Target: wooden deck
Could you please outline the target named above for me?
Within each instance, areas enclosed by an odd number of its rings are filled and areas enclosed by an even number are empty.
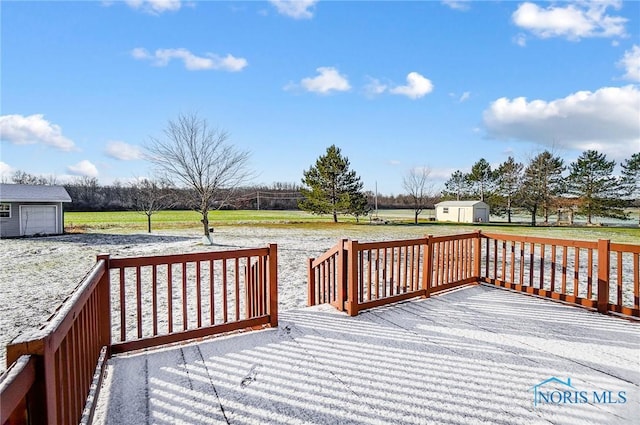
[[[640,415],[640,324],[493,287],[474,285],[425,299],[416,299],[363,312],[353,318],[326,305],[280,313],[279,328],[232,335],[189,344],[115,356],[109,360],[94,422],[113,424],[220,424],[469,424],[490,423],[513,424],[632,424]],[[540,399],[534,407],[535,392],[552,397],[550,402]],[[558,383],[570,379],[571,388]],[[564,402],[554,401],[567,392]],[[535,387],[552,377],[557,380]]]

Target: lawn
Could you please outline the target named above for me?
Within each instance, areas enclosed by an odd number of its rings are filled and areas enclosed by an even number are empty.
[[[556,238],[589,240],[608,239],[617,242],[640,243],[640,230],[634,221],[628,221],[628,227],[614,226],[602,226],[548,227],[544,226],[532,227],[526,224],[508,224],[504,222],[493,222],[480,225],[471,224],[440,223],[427,220],[431,212],[423,213],[419,226],[413,225],[413,210],[380,210],[379,215],[387,225],[370,225],[370,217],[361,218],[358,224],[352,216],[339,216],[339,224],[334,224],[330,215],[315,215],[300,211],[244,210],[230,210],[228,211],[211,211],[209,218],[211,227],[252,225],[253,226],[295,228],[343,230],[349,232],[357,231],[362,234],[361,240],[367,240],[366,234],[380,233],[380,227],[407,227],[410,234],[418,235],[455,233],[480,230],[488,232],[540,236]],[[72,233],[112,231],[126,233],[147,231],[147,216],[133,211],[122,212],[65,212],[65,228],[67,232]],[[162,211],[152,215],[152,230],[159,231],[185,229],[200,230],[200,215],[194,211]]]

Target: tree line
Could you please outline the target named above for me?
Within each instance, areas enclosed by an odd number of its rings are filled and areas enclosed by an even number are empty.
[[[526,164],[519,163],[511,156],[494,170],[484,158],[477,161],[467,174],[457,169],[446,183],[442,198],[460,200],[479,199],[490,205],[492,214],[505,216],[509,223],[515,210],[523,210],[531,214],[531,224],[536,226],[536,217],[542,217],[547,224],[551,215],[563,209],[570,213],[586,217],[587,224],[591,224],[594,216],[628,219],[625,208],[633,205],[637,206],[640,198],[640,153],[635,153],[620,163],[621,175],[614,175],[616,161],[608,159],[606,155],[595,150],[586,150],[574,161],[567,165],[563,159],[547,151],[538,154]]]
[[[362,181],[337,146],[331,145],[303,175],[300,183],[275,183],[270,187],[247,184],[254,176],[247,166],[249,154],[230,143],[228,133],[209,126],[206,120],[192,113],[169,121],[161,138],[151,138],[145,148],[145,156],[155,167],[155,178],[135,180],[129,184],[99,185],[97,178],[79,177],[64,185],[73,201],[66,210],[78,211],[135,210],[145,214],[151,232],[151,216],[162,209],[191,209],[200,213],[205,237],[209,237],[209,211],[217,209],[300,209],[318,214],[331,214],[335,223],[340,215],[348,214],[358,218],[368,215],[374,206],[378,208],[413,208],[415,224],[424,209],[431,208],[441,199],[480,199],[490,205],[492,214],[507,216],[510,223],[514,211],[524,210],[530,212],[532,225],[536,225],[536,217],[541,216],[548,222],[550,215],[562,207],[586,217],[589,224],[594,216],[626,218],[624,208],[640,200],[640,153],[636,153],[621,163],[622,174],[616,177],[613,173],[616,163],[595,150],[587,150],[575,161],[566,166],[563,159],[547,151],[536,156],[525,165],[510,157],[495,169],[483,158],[473,165],[470,172],[455,171],[445,185],[445,191],[436,191],[428,167],[412,168],[403,179],[404,195],[386,196],[364,190]],[[18,170],[12,177],[12,182],[22,184],[57,184],[56,178],[35,176]]]

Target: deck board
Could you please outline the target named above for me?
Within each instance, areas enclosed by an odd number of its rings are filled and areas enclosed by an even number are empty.
[[[569,424],[633,423],[640,415],[640,324],[488,286],[471,286],[426,299],[408,301],[367,311],[351,318],[326,305],[281,313],[279,328],[227,336],[196,343],[110,358],[104,385],[94,423],[186,424],[213,423],[249,424]],[[621,403],[533,403],[533,386],[551,377],[570,380],[576,391],[594,393],[625,391],[627,402]],[[550,391],[566,389],[553,383],[543,387]]]

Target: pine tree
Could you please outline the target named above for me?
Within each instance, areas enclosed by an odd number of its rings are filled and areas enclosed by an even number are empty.
[[[640,153],[635,153],[621,164],[622,170],[622,186],[626,196],[631,200],[633,205],[640,206]],[[640,224],[640,211],[638,223]]]
[[[495,173],[493,172],[489,163],[483,158],[482,158],[473,165],[471,171],[467,176],[467,180],[472,189],[482,202],[488,199],[494,189],[496,177]]]
[[[548,151],[544,151],[531,160],[524,172],[523,180],[520,192],[518,194],[518,204],[531,213],[531,225],[536,226],[536,216],[542,207],[547,222],[550,209],[555,197],[564,191],[564,182],[562,177],[562,173],[565,169],[564,163],[562,159],[554,156]]]
[[[516,162],[513,157],[510,156],[498,169],[496,172],[497,176],[497,189],[498,195],[502,198],[504,208],[506,211],[508,219],[508,223],[511,223],[511,220],[513,201],[521,187],[522,181],[523,164]]]
[[[368,215],[371,209],[368,198],[365,193],[361,191],[357,191],[349,194],[349,201],[350,205],[349,214],[354,216],[359,223],[359,217]]]
[[[576,196],[579,200],[578,214],[585,215],[587,219],[587,224],[592,224],[592,217],[596,216],[620,218],[626,218],[621,199],[622,192],[620,182],[613,175],[615,161],[608,161],[605,154],[601,154],[594,150],[589,150],[582,153],[575,162],[570,164],[570,174],[568,178],[568,194]]]
[[[466,175],[462,171],[458,170],[452,174],[450,179],[445,183],[445,190],[442,195],[445,197],[455,198],[455,200],[459,201],[463,198],[467,197],[469,189]]]
[[[341,155],[341,150],[334,145],[327,148],[326,154],[319,157],[314,165],[305,171],[302,182],[305,187],[301,188],[301,192],[304,197],[299,203],[300,209],[317,214],[332,214],[334,222],[338,222],[337,214],[350,214],[356,212],[362,213],[361,200],[363,184],[355,171],[349,170],[349,159]]]

